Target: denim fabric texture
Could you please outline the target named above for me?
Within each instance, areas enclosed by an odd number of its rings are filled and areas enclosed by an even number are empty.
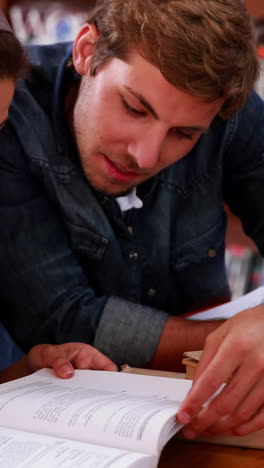
[[[0,323],[0,371],[5,369],[10,366],[16,362],[24,356],[24,354],[18,346],[11,337],[1,322]]]
[[[115,199],[95,192],[85,178],[81,169],[77,152],[63,113],[65,96],[69,85],[77,76],[65,66],[71,53],[71,44],[59,44],[50,46],[34,46],[29,50],[34,64],[30,77],[18,87],[10,113],[10,120],[0,135],[0,206],[1,220],[0,243],[1,293],[7,313],[1,318],[25,352],[36,343],[60,343],[77,340],[92,343],[118,363],[143,367],[150,360],[156,348],[168,314],[179,315],[227,300],[230,296],[224,261],[226,221],[223,203],[227,203],[232,211],[241,218],[246,233],[253,238],[262,253],[264,252],[264,211],[262,207],[264,196],[264,104],[254,92],[241,112],[226,122],[216,118],[207,134],[203,135],[195,146],[185,157],[140,186],[137,193],[143,202],[143,208],[130,210],[122,215]]]

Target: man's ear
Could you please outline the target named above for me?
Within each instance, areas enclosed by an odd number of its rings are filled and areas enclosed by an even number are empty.
[[[74,66],[76,70],[80,75],[84,76],[89,71],[94,45],[99,35],[97,28],[94,24],[85,24],[80,30],[74,42],[73,49],[73,60]]]

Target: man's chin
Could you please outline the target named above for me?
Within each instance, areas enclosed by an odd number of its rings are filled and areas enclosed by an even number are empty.
[[[100,192],[106,196],[117,198],[117,197],[121,197],[126,196],[132,191],[134,187],[132,187],[130,188],[122,191],[110,190],[101,190],[95,189],[99,192]]]
[[[135,185],[129,187],[125,187],[123,188],[114,186],[112,187],[108,185],[100,185],[99,183],[93,182],[89,180],[90,183],[95,191],[109,197],[116,197],[114,198],[125,196],[129,194],[133,189]]]

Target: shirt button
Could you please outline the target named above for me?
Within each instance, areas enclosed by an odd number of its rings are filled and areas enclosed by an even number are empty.
[[[128,231],[132,236],[133,234],[133,227],[132,226],[128,226]]]
[[[156,290],[152,288],[150,288],[147,293],[148,295],[148,296],[152,297],[156,295]]]
[[[212,258],[216,256],[216,250],[214,249],[209,249],[208,252],[208,256]]]
[[[135,260],[139,259],[138,258],[138,253],[134,251],[131,251],[129,254],[129,258]]]
[[[109,199],[109,197],[105,196],[104,196],[101,201],[101,202],[103,205],[107,203]]]

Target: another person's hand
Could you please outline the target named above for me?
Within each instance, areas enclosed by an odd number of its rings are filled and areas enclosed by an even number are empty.
[[[74,369],[89,369],[98,370],[117,371],[118,369],[116,365],[108,358],[94,347],[83,343],[76,342],[57,345],[40,344],[31,349],[26,357],[28,367],[32,372],[45,367],[53,368],[57,376],[64,378],[70,378],[74,373]]]
[[[194,385],[179,410],[177,418],[180,422],[187,425],[182,432],[186,438],[192,438],[202,433],[206,435],[214,435],[219,433],[228,432],[234,435],[244,435],[264,428],[264,305],[244,311],[227,321],[208,336],[202,357],[197,369]],[[227,384],[208,405],[202,406],[225,383]]]

